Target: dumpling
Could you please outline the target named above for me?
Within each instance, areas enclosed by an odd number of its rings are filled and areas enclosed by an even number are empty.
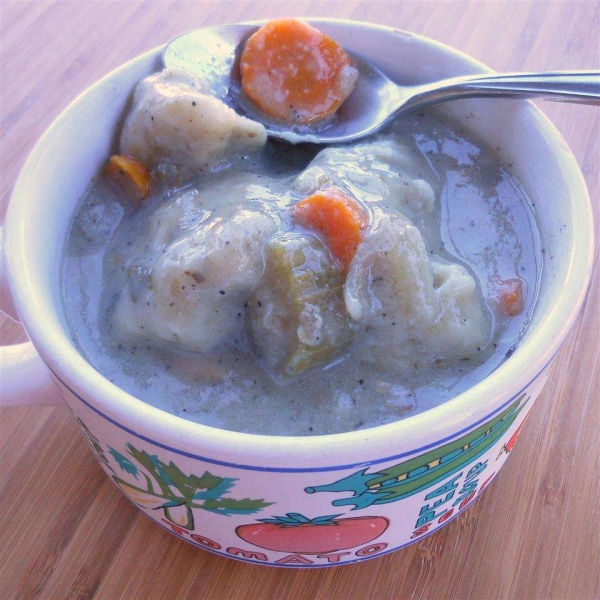
[[[442,357],[449,360],[464,358],[474,354],[488,342],[491,326],[489,318],[477,294],[475,281],[463,266],[452,264],[445,264],[439,259],[431,263],[420,232],[410,221],[397,213],[382,219],[371,231],[360,245],[348,273],[344,293],[346,307],[353,320],[363,326],[365,344],[369,347],[369,356],[374,360],[402,362],[417,356]]]
[[[435,341],[435,350],[443,357],[463,358],[473,355],[487,344],[490,337],[491,324],[489,314],[483,310],[483,301],[479,300],[475,280],[464,267],[458,264],[444,263],[432,259],[431,266],[434,288],[442,309],[441,315],[428,327],[428,332]]]
[[[418,160],[412,152],[394,140],[380,138],[378,141],[361,144],[351,147],[347,146],[326,148],[318,154],[308,167],[294,182],[293,191],[302,195],[309,195],[320,189],[335,187],[346,191],[364,203],[374,202],[379,206],[405,214],[414,220],[418,215],[429,214],[434,210],[435,195],[431,185],[424,180],[425,173],[430,176],[429,167]]]
[[[128,278],[126,288],[122,291],[115,308],[114,320],[122,332],[157,341],[167,341],[187,350],[206,352],[225,342],[239,340],[243,334],[244,318],[244,305],[260,281],[264,270],[263,248],[266,238],[277,228],[271,218],[257,211],[238,208],[229,218],[219,217],[195,227],[158,252],[159,244],[153,247],[154,252],[143,253],[130,259],[127,269]]]
[[[266,143],[266,132],[262,124],[242,117],[211,94],[206,81],[181,70],[170,68],[143,79],[135,89],[132,108],[124,124],[120,141],[121,153],[133,156],[151,168],[159,168],[170,178],[177,178],[184,181],[197,176],[201,171],[217,167],[231,161],[233,157],[250,153],[260,149]]]

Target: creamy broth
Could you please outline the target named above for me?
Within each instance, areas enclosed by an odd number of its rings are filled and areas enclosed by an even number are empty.
[[[379,349],[377,339],[364,346],[365,327],[355,329],[353,341],[329,361],[292,377],[280,376],[254,350],[248,335],[248,299],[240,310],[224,316],[224,326],[233,328],[231,337],[205,352],[164,341],[159,334],[144,337],[142,317],[135,332],[125,332],[114,319],[124,288],[131,288],[131,261],[134,256],[137,266],[156,261],[147,243],[159,234],[149,232],[150,222],[157,223],[157,212],[178,209],[178,228],[189,231],[217,219],[228,219],[242,202],[247,209],[270,217],[278,232],[297,231],[289,216],[290,207],[301,197],[306,180],[314,176],[315,167],[332,167],[316,147],[296,147],[269,141],[259,153],[240,157],[182,187],[158,186],[137,210],[100,175],[82,200],[67,241],[63,272],[65,305],[74,340],[89,363],[118,386],[149,404],[193,421],[235,431],[276,435],[314,435],[349,431],[391,422],[439,405],[482,380],[509,356],[522,334],[534,306],[541,264],[538,234],[530,202],[518,180],[511,173],[511,165],[460,124],[448,121],[435,109],[404,117],[374,141],[395,144],[411,157],[410,186],[415,177],[428,183],[434,196],[430,213],[409,206],[388,208],[377,204],[382,197],[373,180],[350,177],[350,189],[370,210],[373,225],[381,218],[380,210],[405,214],[420,230],[428,252],[442,262],[461,264],[474,279],[488,329],[476,352],[451,359],[401,350],[390,358],[388,346]],[[508,318],[496,309],[496,281],[517,278],[524,282],[525,306],[522,314]],[[346,147],[331,159],[343,176],[352,171],[352,147]]]

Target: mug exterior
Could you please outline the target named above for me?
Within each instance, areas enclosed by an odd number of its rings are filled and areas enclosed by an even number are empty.
[[[32,153],[18,181],[9,207],[7,253],[11,288],[19,314],[38,353],[51,370],[68,406],[105,473],[140,510],[172,534],[208,551],[253,563],[292,567],[316,567],[346,564],[382,555],[419,540],[453,519],[482,493],[505,462],[548,375],[550,364],[574,321],[589,281],[593,244],[589,202],[581,174],[563,139],[536,109],[524,101],[508,106],[489,101],[459,101],[447,110],[469,115],[478,128],[514,157],[515,174],[534,191],[536,202],[550,197],[550,209],[538,213],[546,245],[557,261],[545,265],[538,305],[520,345],[496,371],[468,391],[438,407],[396,423],[350,433],[302,438],[238,434],[193,423],[147,405],[116,387],[87,364],[70,337],[61,305],[60,254],[79,198],[107,156],[136,81],[160,67],[159,48],[126,64],[85,92],[57,120]],[[392,73],[402,67],[396,58],[399,47],[413,69],[413,82],[472,72],[485,72],[486,68],[470,58],[430,40],[388,28],[348,22],[320,20],[313,23],[355,53],[377,57],[376,66]],[[80,164],[70,165],[69,156],[80,156]]]
[[[420,540],[457,516],[483,492],[507,460],[528,415],[548,376],[549,364],[529,385],[484,418],[473,423],[470,427],[419,448],[412,448],[409,440],[404,439],[389,448],[388,455],[369,462],[339,465],[324,464],[318,467],[298,468],[289,465],[273,466],[232,463],[196,455],[159,442],[107,416],[56,378],[69,409],[104,471],[133,504],[160,526],[193,545],[215,553],[252,563],[292,567],[318,567],[351,563],[388,553]]]

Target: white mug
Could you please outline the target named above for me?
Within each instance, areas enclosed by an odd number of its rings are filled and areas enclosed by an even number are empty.
[[[10,202],[3,249],[9,269],[0,273],[2,309],[20,318],[32,342],[1,349],[3,403],[46,403],[62,396],[106,473],[130,500],[164,529],[205,550],[255,563],[301,568],[346,564],[382,555],[423,538],[454,518],[480,494],[503,465],[548,374],[550,364],[578,314],[590,278],[593,250],[592,215],[583,177],[564,140],[538,109],[526,101],[472,100],[446,104],[445,111],[459,119],[469,113],[471,126],[513,160],[513,169],[534,202],[546,258],[537,305],[529,327],[514,354],[484,380],[453,399],[433,409],[387,425],[349,433],[309,437],[264,436],[236,433],[193,423],[146,404],[110,383],[82,358],[70,336],[61,299],[60,268],[64,242],[82,194],[108,156],[117,124],[137,81],[160,68],[160,47],[127,63],[84,92],[57,119],[36,146],[22,170]],[[425,38],[389,28],[345,21],[313,20],[314,25],[394,77],[413,83],[490,70],[463,54]]]

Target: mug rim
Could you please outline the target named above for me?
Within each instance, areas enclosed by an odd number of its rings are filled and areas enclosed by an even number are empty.
[[[34,345],[53,373],[61,382],[74,380],[74,389],[68,388],[82,399],[86,398],[107,419],[106,413],[120,416],[116,422],[143,422],[160,437],[183,440],[181,433],[185,430],[187,440],[230,453],[264,456],[269,453],[284,456],[315,456],[335,447],[350,449],[354,453],[382,445],[382,441],[409,435],[416,430],[425,431],[442,422],[445,430],[452,430],[452,423],[488,406],[486,413],[499,397],[516,397],[511,390],[522,390],[543,372],[553,359],[578,315],[588,289],[592,266],[594,242],[593,222],[590,200],[580,167],[565,141],[547,117],[530,102],[529,109],[537,119],[536,129],[549,137],[548,141],[554,151],[561,149],[561,164],[570,177],[568,184],[573,211],[573,226],[580,226],[570,248],[569,268],[562,283],[564,292],[556,304],[542,314],[536,326],[536,335],[527,337],[520,344],[517,352],[475,385],[437,406],[394,422],[356,431],[309,436],[269,435],[237,432],[190,421],[149,404],[118,387],[94,369],[70,343],[67,330],[44,313],[43,307],[36,306],[35,282],[28,276],[17,277],[18,266],[26,267],[19,257],[25,255],[27,243],[25,232],[26,210],[25,183],[32,175],[37,157],[54,131],[60,128],[63,120],[90,91],[145,57],[157,56],[164,46],[159,46],[124,63],[88,87],[59,114],[34,147],[22,168],[10,199],[6,222],[6,248],[10,286],[21,318]],[[430,38],[391,27],[351,20],[318,18],[304,20],[317,25],[321,23],[378,31],[383,35],[402,34],[459,59],[482,72],[492,72],[487,66],[466,54]],[[245,24],[261,24],[267,21],[253,21]]]

